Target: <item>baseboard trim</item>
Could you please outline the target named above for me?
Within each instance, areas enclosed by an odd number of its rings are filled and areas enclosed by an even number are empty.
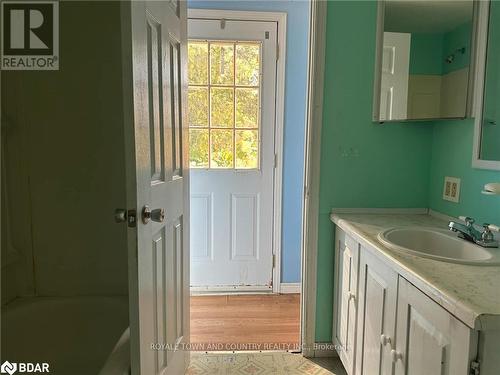
[[[264,286],[212,286],[208,287],[190,286],[190,295],[225,294],[253,294],[272,293],[272,287]]]
[[[301,283],[281,283],[280,288],[280,293],[283,294],[294,294],[301,293]]]
[[[314,353],[314,357],[320,358],[329,357],[338,357],[338,354],[333,343],[315,343],[314,345],[315,347],[313,351]]]

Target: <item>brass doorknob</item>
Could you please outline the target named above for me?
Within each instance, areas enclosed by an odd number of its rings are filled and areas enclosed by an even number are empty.
[[[150,220],[161,223],[165,220],[165,211],[163,208],[159,208],[151,210],[151,208],[147,205],[145,205],[142,212],[142,220],[144,224],[147,224]]]

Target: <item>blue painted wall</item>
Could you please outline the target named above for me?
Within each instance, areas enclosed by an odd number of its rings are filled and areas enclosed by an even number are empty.
[[[309,1],[219,1],[215,0],[195,1],[188,1],[188,8],[266,11],[287,12],[286,78],[284,144],[283,194],[282,259],[282,282],[294,283],[300,281],[300,252],[301,230],[303,168],[305,126],[305,99],[307,88],[307,56],[309,9]]]

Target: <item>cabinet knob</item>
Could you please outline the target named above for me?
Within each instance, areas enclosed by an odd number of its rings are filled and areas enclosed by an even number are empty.
[[[390,336],[383,334],[380,337],[380,342],[382,346],[384,346],[391,343],[391,339]]]
[[[403,358],[403,354],[393,349],[392,351],[391,349],[391,358],[393,363],[395,363],[399,360],[402,360]]]

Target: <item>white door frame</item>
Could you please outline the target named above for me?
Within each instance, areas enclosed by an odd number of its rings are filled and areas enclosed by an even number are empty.
[[[284,110],[285,96],[285,65],[286,59],[280,56],[286,56],[286,28],[287,14],[280,12],[235,11],[227,10],[188,9],[188,19],[198,19],[244,21],[260,21],[277,22],[278,26],[277,34],[278,48],[276,67],[276,107],[275,130],[275,142],[274,146],[275,160],[273,198],[274,202],[273,225],[273,254],[274,258],[273,277],[273,284],[272,293],[280,293],[281,275],[281,244],[282,222],[282,184],[283,150]],[[235,287],[235,292],[243,292],[246,290]]]
[[[310,4],[309,23],[308,89],[307,95],[305,152],[304,167],[304,195],[302,221],[302,282],[301,305],[301,334],[303,346],[303,355],[307,357],[322,356],[334,356],[335,352],[332,347],[327,349],[317,349],[315,344],[317,272],[318,230],[320,175],[321,139],[323,104],[324,73],[325,67],[326,36],[327,1],[311,0]]]

